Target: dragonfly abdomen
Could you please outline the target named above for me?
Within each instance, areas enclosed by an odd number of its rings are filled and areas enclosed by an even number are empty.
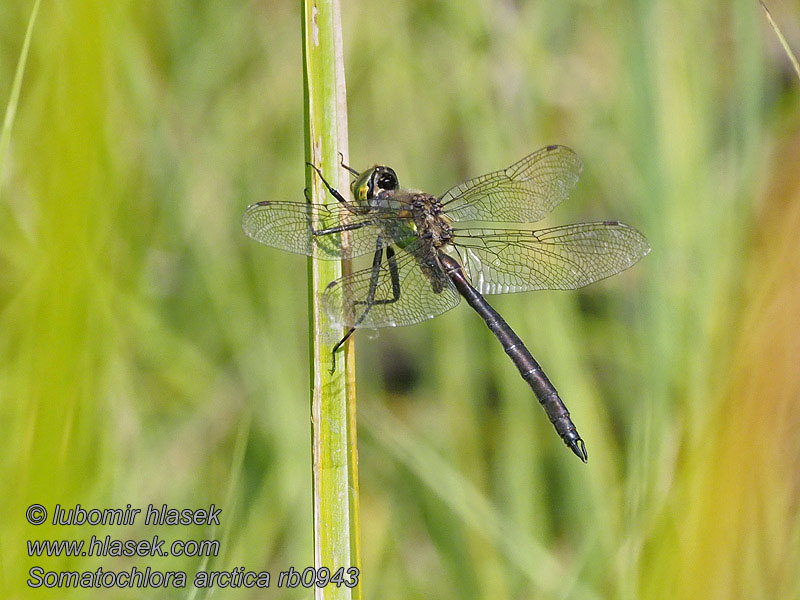
[[[565,443],[582,461],[586,462],[587,456],[585,445],[569,415],[568,411],[555,388],[523,342],[502,317],[468,281],[459,263],[449,256],[440,251],[439,258],[446,273],[460,293],[470,305],[484,320],[488,327],[501,343],[505,351],[511,359],[540,402],[557,432]]]

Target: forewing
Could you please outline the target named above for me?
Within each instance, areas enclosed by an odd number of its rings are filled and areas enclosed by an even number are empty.
[[[322,305],[332,320],[343,327],[355,326],[361,328],[377,328],[409,325],[430,319],[456,306],[459,302],[460,296],[447,276],[433,263],[428,263],[432,267],[423,270],[413,254],[399,250],[396,256],[396,279],[399,284],[399,296],[395,301],[392,267],[385,254],[377,271],[371,268],[361,270],[331,282],[323,294]],[[370,305],[365,304],[374,281],[375,286],[374,303]],[[430,253],[426,260],[435,260]]]
[[[320,258],[333,260],[358,256],[375,250],[377,238],[380,232],[374,223],[375,216],[372,212],[365,215],[353,214],[343,205],[325,205],[304,203],[264,201],[247,207],[242,220],[242,226],[247,235],[262,244],[296,253],[310,256],[315,244]],[[342,233],[331,233],[323,235],[315,235],[312,225],[312,211],[316,211],[318,216],[317,231],[338,227],[346,222],[353,225],[360,224],[364,226]],[[348,243],[344,244],[344,235],[348,235]]]
[[[568,225],[533,231],[512,230],[464,229],[456,231],[454,240],[465,271],[471,282],[481,293],[492,294],[547,289],[576,289],[610,276],[629,268],[648,253],[650,248],[646,238],[634,228],[618,222],[597,222]]]
[[[553,145],[542,149],[526,157],[507,168],[472,179],[450,189],[441,198],[445,213],[456,221],[487,221],[529,223],[539,221],[565,199],[578,180],[582,167],[580,160],[572,150],[565,146]]]

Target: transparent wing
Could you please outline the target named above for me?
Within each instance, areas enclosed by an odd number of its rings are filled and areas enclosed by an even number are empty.
[[[264,201],[247,207],[242,220],[242,226],[247,235],[262,244],[300,254],[310,255],[315,244],[322,259],[337,259],[353,257],[374,251],[380,230],[375,224],[375,219],[379,217],[373,212],[363,215],[353,213],[344,205],[325,205],[304,203]],[[314,235],[311,218],[313,210],[317,212],[319,223],[317,231],[338,227],[346,222],[359,228],[348,231],[349,241],[346,246],[343,242],[343,233],[337,232],[320,235]]]
[[[409,325],[427,320],[451,309],[459,303],[460,297],[450,280],[441,270],[431,252],[419,259],[412,253],[399,250],[393,265],[384,252],[384,258],[376,273],[372,268],[361,270],[331,282],[323,294],[322,305],[333,321],[342,326],[355,326],[361,328],[375,328]],[[375,287],[374,303],[368,306],[365,302],[374,283]]]
[[[486,294],[507,293],[545,289],[572,289],[579,288],[627,269],[647,254],[651,249],[645,237],[634,228],[618,222],[598,222],[567,225],[534,231],[514,230],[466,229],[456,231],[454,240],[465,271],[474,287]]]
[[[469,180],[448,190],[441,198],[445,213],[456,221],[490,221],[527,223],[539,221],[565,199],[578,180],[582,167],[580,160],[572,150],[564,146],[552,145],[535,152],[507,168]]]

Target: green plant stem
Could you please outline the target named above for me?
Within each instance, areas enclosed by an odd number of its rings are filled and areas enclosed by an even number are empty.
[[[355,417],[354,366],[352,342],[348,343],[334,373],[330,373],[332,346],[343,333],[340,328],[333,327],[320,305],[321,294],[329,282],[347,272],[349,265],[309,258],[311,390],[315,567],[327,567],[334,574],[337,569],[355,567],[360,570],[357,462]],[[348,176],[339,163],[339,152],[348,160],[346,106],[339,0],[303,0],[303,32],[304,84],[306,107],[306,160],[319,168],[333,187],[347,190]],[[351,589],[345,586],[330,585],[316,589],[316,598],[361,598],[361,585]],[[314,203],[335,202],[326,192],[319,179],[308,168],[306,182]]]

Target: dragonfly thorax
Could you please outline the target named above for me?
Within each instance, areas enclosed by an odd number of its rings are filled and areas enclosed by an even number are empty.
[[[409,199],[410,207],[416,227],[418,236],[429,241],[432,246],[437,248],[449,244],[453,237],[453,231],[448,217],[444,215],[438,198],[429,194],[418,192],[411,192]]]

